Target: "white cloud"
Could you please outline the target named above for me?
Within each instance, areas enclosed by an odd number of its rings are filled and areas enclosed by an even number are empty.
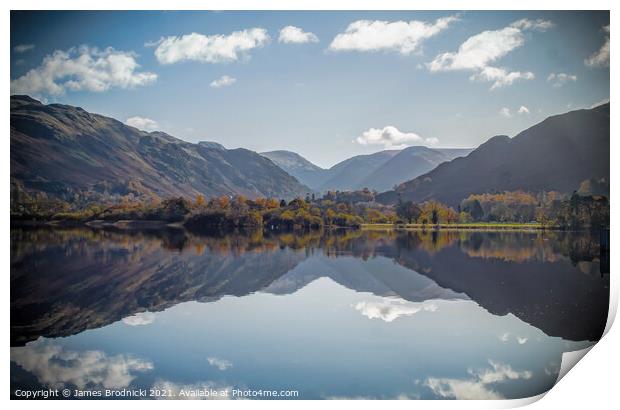
[[[34,44],[20,44],[13,47],[13,49],[14,52],[19,54],[27,52],[32,50],[36,47],[35,46]]]
[[[148,361],[124,355],[107,356],[103,351],[69,351],[44,339],[40,339],[23,347],[11,348],[11,360],[36,377],[40,383],[51,388],[62,388],[67,385],[73,385],[80,389],[93,386],[118,389],[127,387],[136,377],[135,372],[147,372],[154,368],[153,363]]]
[[[531,72],[511,71],[505,68],[498,67],[491,65],[512,51],[522,46],[525,42],[525,37],[523,31],[528,30],[544,31],[554,26],[552,22],[544,20],[533,20],[523,19],[515,22],[509,26],[498,30],[487,30],[470,37],[460,45],[456,52],[448,52],[437,55],[431,62],[427,64],[427,68],[432,72],[464,70],[476,72],[470,77],[470,81],[481,81],[492,82],[491,90],[510,85],[517,80],[531,80],[535,75]]]
[[[481,69],[496,61],[510,52],[524,44],[524,36],[521,30],[513,27],[508,27],[498,30],[490,31],[485,31],[471,37],[461,44],[457,52],[449,52],[438,55],[427,67],[433,72],[439,71],[460,70],[472,70]]]
[[[136,314],[122,319],[123,323],[129,326],[141,326],[148,325],[154,322],[156,318],[155,314],[151,312],[140,312]],[[127,119],[126,123],[137,128],[145,130],[156,129],[157,127],[157,123],[147,118],[135,117]],[[138,123],[144,121],[148,126],[150,121],[155,125],[150,127],[140,126],[130,122],[135,122],[131,120],[133,120]]]
[[[521,107],[518,110],[518,114],[530,114],[530,110],[527,107],[523,106],[519,106]]]
[[[215,80],[210,83],[210,87],[215,88],[219,88],[229,86],[235,83],[236,79],[227,75],[225,75]]]
[[[528,337],[522,336],[517,336],[519,335],[515,336],[514,337],[514,341],[515,339],[518,344],[524,344],[529,340]],[[499,336],[499,340],[503,342],[507,342],[510,338],[511,337],[510,333],[506,332]]]
[[[232,367],[233,365],[230,361],[223,359],[222,359],[215,357],[208,357],[207,360],[210,365],[217,368],[222,371],[224,371]]]
[[[386,299],[380,302],[360,302],[355,305],[355,309],[365,316],[370,319],[380,319],[386,322],[391,322],[402,316],[410,316],[422,311],[429,311],[433,312],[438,309],[437,305],[432,303],[415,303],[397,299]]]
[[[292,44],[315,43],[319,41],[318,37],[314,33],[310,32],[305,32],[301,28],[289,25],[281,29],[279,33],[279,37],[278,41],[282,43]]]
[[[241,31],[236,31],[228,35],[205,35],[197,33],[193,33],[180,36],[172,36],[160,39],[155,50],[155,56],[161,64],[172,64],[187,60],[208,63],[224,63],[237,61],[242,58],[248,58],[250,50],[263,47],[271,40],[266,29],[260,28],[252,28]]]
[[[594,53],[583,62],[588,66],[593,67],[609,67],[610,59],[610,26],[608,25],[601,28],[606,34],[604,43],[598,51]]]
[[[126,119],[125,123],[130,126],[146,131],[154,131],[159,129],[159,124],[154,120],[144,117],[134,116]],[[133,317],[140,315],[139,313]],[[130,319],[129,317],[125,319]]]
[[[484,384],[490,384],[499,383],[507,380],[528,379],[532,377],[532,371],[516,371],[509,365],[496,362],[492,360],[488,360],[491,368],[480,369],[474,370],[470,369],[469,373]]]
[[[349,24],[345,32],[337,34],[329,46],[330,51],[355,51],[366,52],[389,51],[397,52],[404,55],[408,55],[418,50],[422,42],[448,28],[451,23],[458,20],[454,15],[438,19],[433,23],[413,20],[408,22],[404,21],[397,21],[393,22],[374,20],[359,20]]]
[[[478,399],[493,400],[504,399],[503,395],[493,389],[489,385],[503,382],[507,380],[528,379],[532,378],[532,372],[528,371],[515,371],[508,365],[498,363],[493,361],[489,361],[491,368],[479,370],[468,370],[472,377],[468,379],[440,378],[428,378],[423,384],[431,389],[434,394],[438,397],[465,400],[473,400]]]
[[[478,73],[473,74],[470,78],[471,81],[476,81],[493,82],[493,83],[490,89],[493,90],[506,86],[512,85],[513,82],[520,79],[524,79],[529,80],[534,78],[534,74],[531,72],[523,72],[517,71],[509,72],[503,68],[489,67],[490,66],[482,68]]]
[[[466,380],[446,378],[428,378],[425,383],[426,386],[432,390],[435,395],[444,398],[463,400],[499,400],[505,398],[501,394],[489,388],[478,381],[472,380]]]
[[[37,95],[41,94],[62,95],[66,90],[102,92],[114,87],[126,89],[150,84],[157,79],[157,75],[149,72],[139,72],[135,54],[131,52],[118,51],[110,47],[103,50],[86,46],[82,46],[66,51],[57,50],[44,58],[40,66],[29,71],[23,76],[11,81],[11,94],[22,94]]]
[[[544,371],[546,375],[552,376],[551,375],[557,376],[560,370],[560,364],[556,362],[551,362],[545,367]]]
[[[163,37],[155,41],[147,41],[144,43],[144,47],[147,48],[157,47],[164,39]]]
[[[386,126],[381,129],[371,128],[360,135],[353,141],[363,145],[382,145],[386,148],[390,148],[397,149],[405,147],[412,144],[420,144],[425,143],[429,145],[435,145],[440,141],[436,138],[424,138],[412,132],[403,132],[392,126]]]
[[[152,388],[156,390],[167,391],[171,391],[171,395],[162,396],[157,398],[163,399],[184,400],[194,399],[209,400],[227,400],[232,398],[232,393],[233,387],[231,386],[210,381],[201,382],[190,384],[183,384],[165,380],[158,380],[153,384]]]
[[[547,78],[547,82],[551,82],[552,86],[557,88],[562,86],[569,82],[576,82],[577,80],[577,76],[564,73],[551,73]]]
[[[511,26],[517,28],[521,30],[534,30],[543,32],[556,26],[554,23],[548,20],[540,19],[533,20],[524,18],[524,19],[519,20],[512,23]]]
[[[594,103],[589,107],[591,109],[610,102],[610,99],[608,98],[606,98],[602,100]]]
[[[510,118],[512,115],[509,108],[505,107],[504,107],[500,109],[499,114],[507,118]]]

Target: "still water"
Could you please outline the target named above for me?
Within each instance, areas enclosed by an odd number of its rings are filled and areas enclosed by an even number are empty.
[[[563,352],[586,348],[600,338],[606,323],[609,295],[609,276],[602,267],[597,237],[582,233],[546,232],[345,232],[268,235],[261,233],[196,235],[180,230],[140,232],[123,232],[83,229],[12,229],[11,238],[11,391],[44,388],[92,391],[143,389],[175,396],[205,392],[231,398],[233,391],[293,391],[299,399],[360,398],[395,399],[489,399],[530,397],[550,389],[557,377]]]

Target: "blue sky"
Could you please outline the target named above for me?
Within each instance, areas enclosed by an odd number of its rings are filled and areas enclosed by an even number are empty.
[[[214,140],[229,148],[243,147],[257,151],[284,149],[295,151],[321,166],[329,166],[351,156],[410,145],[426,145],[438,147],[473,147],[500,133],[512,136],[548,116],[592,105],[609,98],[609,12],[600,12],[264,12],[11,12],[11,93],[26,93],[45,101],[75,105],[149,130],[159,129],[191,142]]]

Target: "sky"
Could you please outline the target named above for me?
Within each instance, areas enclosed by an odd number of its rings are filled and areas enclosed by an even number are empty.
[[[290,12],[129,11],[101,12],[11,12],[11,94],[26,94],[47,103],[70,104],[114,118],[147,131],[160,130],[190,142],[215,141],[229,148],[247,148],[258,152],[281,149],[294,151],[325,168],[352,156],[414,145],[437,147],[475,147],[497,134],[512,136],[552,115],[609,101],[609,12],[525,12],[446,11]]]

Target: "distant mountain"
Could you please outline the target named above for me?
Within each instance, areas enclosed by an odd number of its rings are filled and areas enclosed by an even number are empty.
[[[592,109],[584,109],[553,116],[511,138],[504,136],[497,136],[490,139],[468,155],[440,165],[431,171],[378,196],[377,200],[384,203],[395,203],[400,195],[402,200],[412,200],[418,202],[433,199],[455,206],[470,194],[521,189],[527,191],[556,190],[562,192],[577,190],[581,182],[591,179],[599,180],[604,179],[608,186],[610,170],[610,105],[608,103]]]
[[[373,154],[354,156],[335,165],[328,170],[329,176],[323,184],[318,189],[322,192],[329,190],[340,190],[342,191],[358,189],[366,177],[370,175],[400,152],[397,150],[385,150]],[[374,187],[368,187],[370,190]]]
[[[415,302],[422,302],[436,299],[449,300],[468,299],[465,295],[438,286],[425,276],[394,264],[394,260],[377,254],[370,261],[359,257],[340,255],[336,258],[328,257],[320,257],[307,259],[260,291],[279,295],[291,294],[303,288],[312,282],[323,277],[329,278],[340,285],[359,292],[371,293],[387,297],[395,297]]]
[[[211,142],[189,143],[162,132],[145,132],[126,125],[114,119],[88,112],[78,107],[56,104],[45,105],[27,96],[11,96],[11,187],[45,194],[69,200],[80,197],[94,198],[130,194],[141,197],[167,197],[181,195],[192,198],[199,194],[210,196],[241,194],[251,197],[263,196],[268,197],[291,198],[305,194],[310,190],[266,158],[252,151],[241,149],[228,150],[219,144]]]
[[[261,153],[304,184],[318,192],[324,192],[330,190],[338,190],[342,191],[362,189],[366,187],[372,190],[385,191],[403,182],[414,178],[434,168],[441,163],[469,153],[473,149],[433,149],[422,146],[415,146],[399,150],[386,150],[371,154],[355,156],[345,160],[328,169],[320,168],[298,154],[290,151],[274,151]]]
[[[423,174],[431,170],[443,162],[449,161],[457,157],[467,155],[473,149],[433,149],[422,146],[413,146],[402,150],[365,178],[358,184],[358,188],[368,187],[381,192],[394,188],[394,186]]]
[[[302,183],[313,189],[315,189],[324,183],[329,176],[328,170],[323,169],[304,158],[300,155],[294,152],[283,150],[278,150],[274,151],[259,153],[268,158],[285,171],[296,178]]]

